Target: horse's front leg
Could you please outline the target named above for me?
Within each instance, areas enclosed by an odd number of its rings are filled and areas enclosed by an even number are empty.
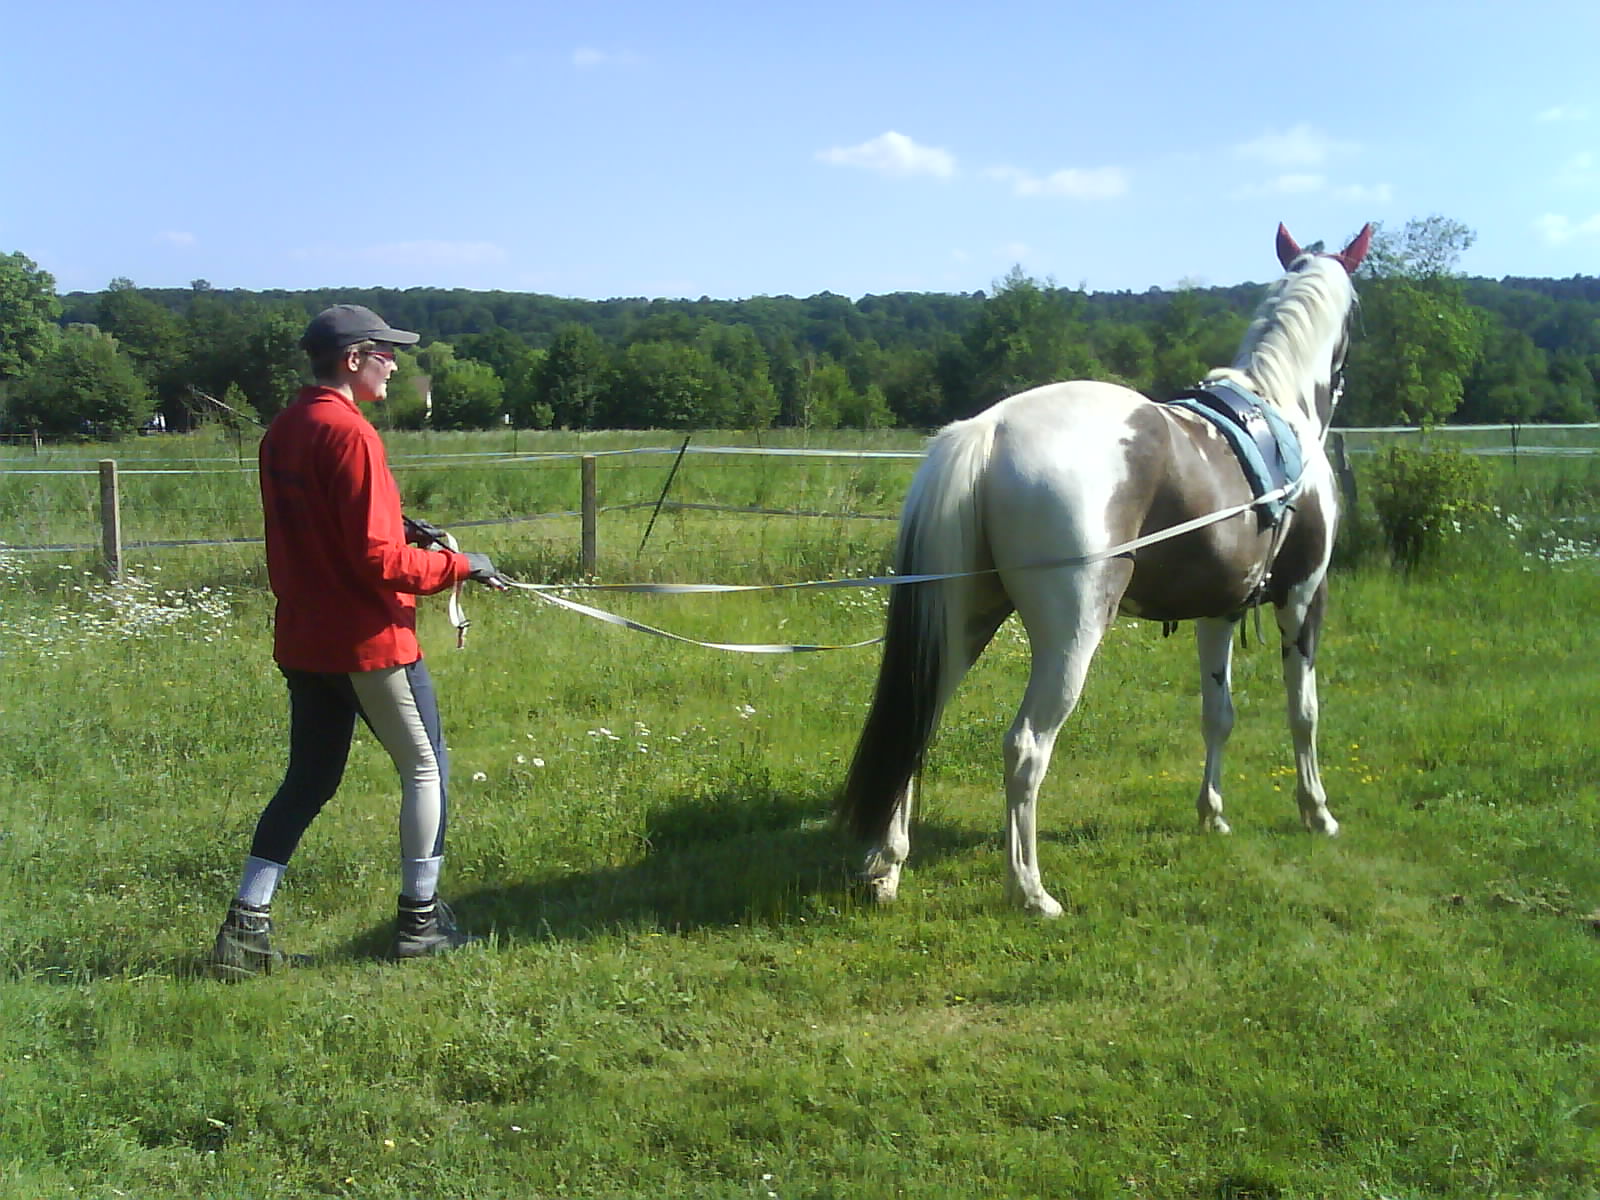
[[[1282,640],[1281,650],[1287,698],[1288,718],[1294,742],[1298,805],[1302,821],[1308,830],[1333,836],[1340,827],[1328,808],[1317,760],[1316,739],[1319,710],[1315,668],[1317,644],[1326,604],[1327,586],[1325,577],[1312,588],[1292,591],[1276,614]]]
[[[1199,827],[1202,832],[1229,833],[1230,827],[1224,818],[1220,785],[1224,751],[1235,721],[1235,711],[1231,696],[1231,659],[1235,622],[1227,619],[1198,619],[1195,634],[1199,666],[1202,703],[1202,726],[1206,750],[1204,771],[1196,803]]]
[[[906,785],[894,807],[883,844],[873,849],[867,854],[861,876],[871,898],[878,903],[893,902],[897,897],[902,868],[910,853],[910,827],[916,782],[914,776]]]

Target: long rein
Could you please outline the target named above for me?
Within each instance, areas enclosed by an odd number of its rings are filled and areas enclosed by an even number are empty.
[[[680,635],[566,598],[560,592],[587,591],[664,595],[736,593],[903,586],[985,576],[999,573],[1001,567],[964,572],[882,576],[752,585],[672,583],[636,583],[614,584],[591,583],[533,584],[499,576],[506,587],[533,593],[537,598],[566,609],[628,629],[703,648],[746,653],[797,653],[860,648],[883,642],[882,636],[843,645],[730,643],[704,641]],[[1250,511],[1260,505],[1280,500],[1291,501],[1301,488],[1300,479],[1261,496],[1153,532],[1095,552],[1003,568],[1007,570],[1047,569],[1088,565],[1131,554],[1141,548],[1190,533]],[[449,617],[457,632],[457,648],[463,646],[469,624],[461,602],[462,584],[455,584],[449,600]],[[1275,533],[1273,547],[1265,562],[1271,562],[1281,533]],[[446,548],[456,550],[454,539],[445,533]]]

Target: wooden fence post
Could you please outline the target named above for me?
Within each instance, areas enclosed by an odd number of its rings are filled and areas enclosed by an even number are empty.
[[[580,458],[581,470],[581,529],[580,576],[591,579],[596,573],[597,513],[596,456],[585,455]]]
[[[100,460],[99,465],[100,495],[100,513],[102,529],[102,555],[104,568],[109,581],[115,583],[119,581],[122,573],[122,547],[117,466],[115,460]]]

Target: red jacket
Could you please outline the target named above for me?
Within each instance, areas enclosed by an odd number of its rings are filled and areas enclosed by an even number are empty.
[[[470,569],[465,555],[407,546],[404,536],[400,498],[381,439],[351,399],[329,388],[307,387],[275,418],[260,444],[259,459],[269,580],[277,601],[273,655],[280,665],[294,669],[344,673],[407,665],[422,656],[415,634],[415,595],[436,593],[467,577]]]

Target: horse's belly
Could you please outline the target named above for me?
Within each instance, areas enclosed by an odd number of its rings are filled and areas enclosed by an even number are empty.
[[[1172,621],[1229,616],[1239,613],[1251,598],[1260,576],[1265,544],[1256,553],[1237,546],[1226,551],[1202,531],[1137,551],[1134,570],[1119,607],[1122,613],[1151,620]]]

